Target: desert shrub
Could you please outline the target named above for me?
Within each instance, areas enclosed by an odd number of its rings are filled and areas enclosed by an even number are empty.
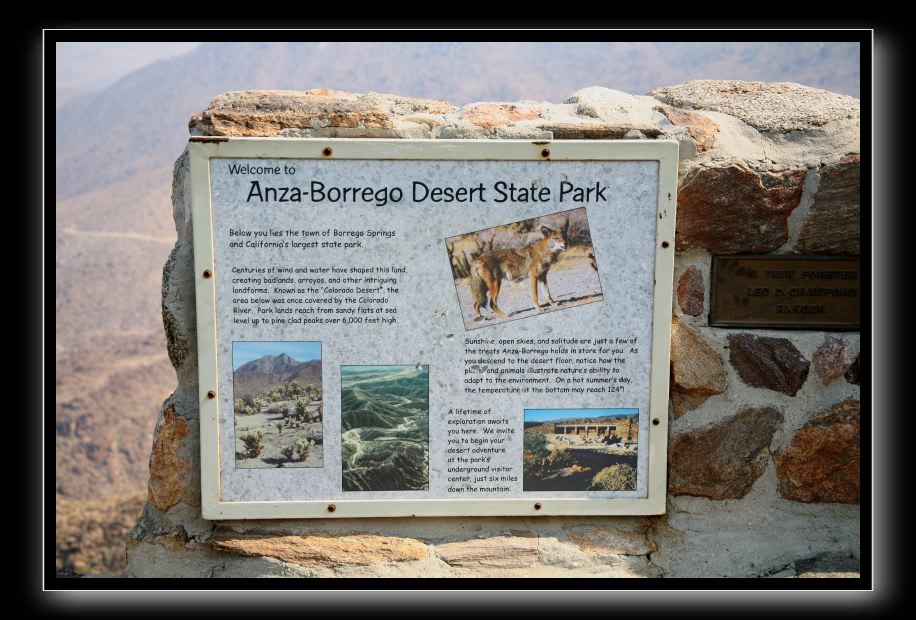
[[[599,471],[593,478],[589,490],[601,490],[605,491],[626,490],[632,490],[636,488],[636,480],[637,476],[636,469],[630,465],[622,464],[616,464]]]
[[[523,452],[525,453],[524,464],[524,470],[529,473],[540,470],[543,466],[545,460],[549,453],[547,437],[542,433],[538,432],[525,432],[523,442]]]
[[[295,446],[286,446],[288,447],[281,448],[280,452],[283,457],[285,461],[291,461],[295,460]]]
[[[236,414],[245,413],[245,406],[246,408],[245,402],[241,399],[235,399],[234,404],[234,411]]]
[[[572,453],[565,448],[559,448],[550,451],[546,458],[547,465],[551,468],[563,468],[571,466],[573,464],[574,460]]]
[[[313,443],[311,440],[299,439],[295,445],[296,450],[298,453],[298,461],[305,461],[308,457]]]
[[[258,429],[256,431],[242,435],[241,439],[246,448],[249,458],[256,458],[261,454],[263,447],[263,442],[264,434],[263,430]]]
[[[309,401],[305,398],[298,398],[295,403],[295,412],[298,417],[304,417],[307,410],[307,406]]]
[[[282,431],[284,427],[284,423],[285,422],[281,421],[276,424],[277,429],[279,434],[282,434]]]

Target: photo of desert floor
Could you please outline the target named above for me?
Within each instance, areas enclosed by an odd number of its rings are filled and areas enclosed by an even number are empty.
[[[623,491],[636,489],[638,412],[634,409],[582,409],[578,410],[526,410],[524,424],[523,491]]]
[[[594,255],[585,207],[499,226],[446,239],[446,246],[464,323],[466,329],[474,329],[603,300],[597,262]],[[543,279],[538,283],[538,305],[534,301],[531,290],[531,264],[549,265],[544,269],[536,269]],[[492,286],[486,286],[488,276],[491,283],[498,282],[497,306],[505,318],[493,309]],[[475,290],[481,303],[479,317],[474,309]]]
[[[428,490],[429,481],[429,366],[416,364],[412,365],[367,366],[341,366],[342,489],[349,491]]]
[[[323,425],[322,370],[320,342],[234,342],[233,347],[233,387],[235,430],[235,468],[323,467]]]

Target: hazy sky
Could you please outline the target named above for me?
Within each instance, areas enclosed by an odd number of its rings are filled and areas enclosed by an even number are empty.
[[[540,422],[548,420],[558,420],[583,419],[610,416],[638,415],[638,409],[629,408],[607,409],[593,409],[525,409],[524,422]]]
[[[251,361],[267,355],[275,356],[285,353],[297,361],[303,362],[321,358],[321,342],[233,342],[232,366],[234,370]]]
[[[153,62],[188,52],[200,43],[194,42],[142,43],[91,43],[67,42],[56,44],[56,77],[57,87],[79,91],[98,90],[107,86],[129,73]]]

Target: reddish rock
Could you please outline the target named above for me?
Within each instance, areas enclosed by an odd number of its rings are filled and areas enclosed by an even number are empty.
[[[789,340],[782,338],[758,337],[751,334],[737,334],[728,336],[731,363],[744,383],[753,387],[770,389],[794,396],[806,381],[809,372],[810,364]]]
[[[855,385],[860,385],[860,357],[858,354],[855,359],[846,371],[845,376],[846,381]]]
[[[679,281],[677,289],[677,296],[680,307],[683,312],[692,316],[698,316],[703,313],[704,307],[705,285],[701,271],[695,267],[690,266],[682,275]]]
[[[178,415],[170,403],[163,411],[161,423],[156,431],[150,459],[150,477],[148,487],[148,501],[161,510],[166,510],[180,501],[185,492],[191,473],[190,463],[180,455],[182,440],[188,433],[188,423]]]
[[[788,240],[788,217],[799,203],[806,174],[806,169],[796,169],[780,172],[755,172],[742,163],[732,163],[722,166],[703,166],[692,169],[681,181],[678,197],[676,248],[680,250],[703,248],[715,253],[764,253],[774,251]]]
[[[673,495],[689,495],[707,497],[715,500],[743,498],[766,469],[769,457],[769,446],[773,435],[783,422],[782,413],[773,407],[745,408],[734,416],[714,425],[676,435],[671,441],[669,448],[669,467],[668,492]]]
[[[813,254],[851,254],[858,255],[860,251],[860,154],[849,154],[836,164],[823,167],[820,172],[820,183],[806,220],[794,248],[797,252]]]
[[[779,493],[785,498],[800,502],[832,502],[858,504],[860,497],[860,402],[853,400],[846,400],[830,407],[816,415],[795,433],[790,445],[776,454],[775,459]]]
[[[522,106],[504,103],[481,103],[467,107],[463,110],[461,115],[472,123],[484,129],[488,130],[517,121],[526,120],[532,120],[540,118],[545,109],[542,105],[532,106]]]
[[[812,362],[817,373],[821,379],[824,385],[828,385],[833,380],[843,375],[845,371],[845,358],[846,342],[837,338],[828,336],[823,344],[817,349],[812,358]]]
[[[727,382],[725,369],[719,356],[698,332],[685,324],[675,316],[672,320],[671,351],[671,383],[673,391],[693,396],[701,396],[721,393],[725,391]]]
[[[661,112],[671,123],[685,128],[686,133],[696,141],[697,152],[704,152],[713,146],[718,129],[718,125],[710,119],[700,114],[667,106],[658,106],[654,109]]]

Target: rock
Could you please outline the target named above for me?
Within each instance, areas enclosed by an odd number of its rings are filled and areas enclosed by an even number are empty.
[[[830,502],[858,504],[860,496],[860,403],[855,400],[845,400],[818,413],[795,433],[789,446],[776,454],[775,459],[779,493],[787,499],[800,502]]]
[[[576,544],[582,552],[592,555],[606,555],[610,554],[629,555],[646,555],[657,550],[657,545],[653,542],[649,541],[644,532],[625,532],[616,528],[605,527],[579,526],[563,527],[570,540]]]
[[[361,129],[362,135],[397,136],[393,115],[424,113],[443,114],[454,107],[446,102],[369,93],[364,95],[319,89],[304,91],[281,91],[259,90],[229,92],[214,98],[205,111],[192,117],[189,127],[192,134],[219,136],[277,136],[287,129],[304,129],[315,130],[338,128],[334,136],[342,135],[340,129]]]
[[[682,84],[654,89],[649,94],[670,105],[698,110],[709,110],[724,113],[738,118],[762,132],[786,133],[792,131],[811,132],[831,122],[848,119],[859,120],[860,100],[851,97],[789,82],[775,83],[722,80],[693,80]]]
[[[711,426],[679,434],[672,439],[669,448],[669,467],[668,492],[673,495],[689,495],[706,497],[715,500],[743,498],[766,469],[769,457],[769,446],[773,435],[783,422],[783,414],[773,407],[745,408],[734,416]]]
[[[714,144],[718,126],[714,121],[700,114],[667,106],[658,106],[653,108],[663,114],[672,124],[683,127],[688,135],[695,140],[697,153],[711,149]]]
[[[760,337],[745,333],[729,335],[730,362],[744,383],[753,387],[763,388],[778,391],[794,397],[807,378],[810,364],[789,340],[782,338]]]
[[[848,254],[859,255],[860,249],[860,155],[857,153],[846,156],[836,164],[823,167],[820,172],[820,183],[807,217],[794,248],[795,252],[815,254]]]
[[[670,394],[670,398],[672,405],[672,412],[675,419],[690,411],[699,408],[709,397],[709,395],[701,395],[697,396],[685,394],[672,390]]]
[[[699,333],[674,317],[672,321],[671,352],[671,367],[672,389],[683,394],[698,396],[717,394],[725,391],[727,382],[725,369],[719,356],[707,343]]]
[[[150,477],[148,487],[148,501],[161,510],[165,510],[179,502],[184,494],[191,476],[191,464],[180,453],[183,438],[188,434],[188,423],[177,414],[173,406],[169,403],[163,411],[161,422],[156,431],[150,459]]]
[[[637,130],[645,137],[656,137],[662,134],[660,129],[647,125],[640,125],[635,127],[631,124],[624,125],[605,123],[584,123],[546,123],[537,125],[540,129],[551,132],[554,139],[562,140],[573,139],[618,139],[627,138],[631,131]]]
[[[303,566],[330,566],[369,565],[384,562],[401,562],[423,560],[429,556],[428,547],[417,539],[358,533],[336,536],[331,533],[308,535],[279,535],[255,533],[240,533],[224,527],[216,529],[206,545],[212,549],[252,557],[268,557]]]
[[[824,385],[828,385],[833,380],[843,375],[845,371],[845,357],[846,343],[842,340],[834,337],[828,336],[812,357],[812,362],[817,373],[821,379]]]
[[[476,539],[443,544],[435,546],[435,554],[450,566],[467,567],[501,568],[505,569],[525,567],[536,563],[538,559],[537,537],[519,537],[497,536],[488,538]]]
[[[546,107],[540,104],[526,106],[522,105],[499,103],[477,103],[461,108],[458,112],[459,116],[466,119],[475,125],[486,130],[491,130],[499,126],[507,125],[517,121],[537,119],[541,117]]]
[[[699,166],[690,170],[681,181],[678,196],[676,248],[680,250],[703,248],[715,253],[762,253],[774,251],[788,240],[788,217],[799,203],[807,170],[799,168],[778,172],[760,172],[752,170],[745,164],[733,162],[725,165]]]
[[[699,316],[704,309],[705,285],[701,271],[692,265],[684,272],[679,280],[677,291],[677,297],[679,306],[684,313],[694,316]]]
[[[641,130],[640,126],[653,128],[656,136],[660,131],[653,113],[653,103],[651,99],[640,98],[624,92],[596,86],[592,86],[579,90],[565,100],[564,104],[576,104],[576,115],[595,118],[607,123]]]
[[[795,562],[796,578],[858,578],[860,574],[860,564],[859,559],[851,555],[825,552],[811,558],[801,559]]]
[[[856,385],[860,385],[860,357],[858,354],[855,359],[846,371],[844,376],[847,382]]]

